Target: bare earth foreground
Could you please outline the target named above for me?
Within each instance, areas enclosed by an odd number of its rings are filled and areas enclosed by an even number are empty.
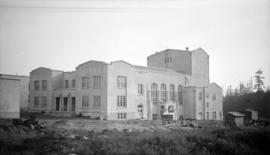
[[[223,122],[211,121],[203,121],[197,122],[202,128],[174,126],[169,127],[162,125],[161,121],[144,121],[140,120],[120,121],[90,120],[85,118],[45,117],[37,117],[38,125],[14,125],[12,120],[0,119],[0,155],[15,154],[117,154],[158,154],[163,155],[168,154],[259,154],[270,154],[270,127],[265,128],[251,126],[243,128],[231,129],[223,127]]]

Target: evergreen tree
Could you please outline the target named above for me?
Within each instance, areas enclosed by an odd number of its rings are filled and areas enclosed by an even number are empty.
[[[232,96],[233,94],[232,90],[232,86],[230,85],[229,85],[226,92],[226,96]]]
[[[264,78],[262,75],[263,72],[260,68],[256,73],[255,77],[254,75],[255,81],[254,89],[258,92],[263,92],[264,84],[263,80]]]

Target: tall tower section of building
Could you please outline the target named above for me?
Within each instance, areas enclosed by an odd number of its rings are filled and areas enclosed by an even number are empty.
[[[192,77],[191,81],[186,81],[186,85],[201,87],[205,86],[209,84],[209,56],[204,50],[200,48],[190,51],[189,52],[188,47],[186,50],[182,50],[168,49],[156,53],[147,57],[147,66],[152,67],[156,67],[167,68],[175,70],[177,72],[184,74],[191,75]]]

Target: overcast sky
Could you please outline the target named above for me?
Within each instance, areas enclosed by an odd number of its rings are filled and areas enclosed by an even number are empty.
[[[121,59],[133,64],[146,66],[146,57],[154,52],[163,50],[167,48],[180,49],[187,47],[192,50],[201,47],[210,55],[210,81],[215,82],[225,88],[229,85],[237,86],[240,81],[247,82],[259,68],[264,71],[265,85],[270,85],[270,0],[181,0],[177,1],[173,0],[125,0],[40,0],[0,0],[0,73],[28,75],[31,70],[41,66],[59,70],[72,71],[80,64],[90,60],[97,60],[109,62]]]

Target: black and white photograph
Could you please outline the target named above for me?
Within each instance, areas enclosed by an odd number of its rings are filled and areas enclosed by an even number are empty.
[[[156,155],[270,155],[270,0],[0,0],[0,155],[7,155]]]

